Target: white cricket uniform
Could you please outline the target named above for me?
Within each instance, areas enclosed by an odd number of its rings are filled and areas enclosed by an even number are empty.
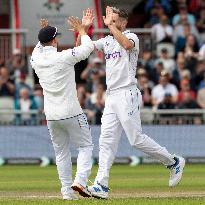
[[[105,107],[102,118],[101,133],[99,141],[100,150],[99,155],[99,168],[95,183],[99,183],[105,186],[108,186],[109,171],[113,163],[123,128],[131,145],[147,154],[152,156],[161,161],[163,164],[168,165],[174,164],[173,156],[163,147],[159,145],[153,140],[146,135],[142,133],[140,114],[140,108],[142,97],[140,92],[136,85],[137,81],[135,77],[139,50],[139,39],[134,33],[130,33],[128,30],[123,33],[128,39],[134,43],[134,49],[127,51],[110,35],[94,42],[96,48],[104,52],[105,53],[106,67],[106,71],[107,95],[105,103]]]
[[[72,170],[71,161],[70,146],[74,146],[78,148],[79,152],[77,163],[77,171],[75,181],[86,187],[88,175],[89,177],[92,165],[92,150],[93,148],[91,135],[89,125],[88,125],[86,116],[84,115],[79,103],[77,96],[74,66],[77,62],[87,58],[94,49],[94,46],[90,38],[86,35],[81,37],[82,45],[72,49],[64,50],[58,53],[56,47],[48,46],[43,47],[39,42],[32,53],[31,62],[32,66],[39,79],[40,84],[43,88],[44,100],[44,109],[52,142],[54,147],[56,158],[57,169],[62,186],[61,191],[63,196],[73,192],[71,188],[72,180]]]

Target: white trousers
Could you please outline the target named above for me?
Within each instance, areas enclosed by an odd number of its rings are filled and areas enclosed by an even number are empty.
[[[167,151],[165,147],[162,147],[153,140],[146,135],[142,133],[140,114],[140,107],[142,99],[141,93],[135,84],[132,86],[126,88],[108,92],[107,95],[104,112],[102,117],[101,134],[99,141],[99,146],[100,150],[99,155],[99,167],[95,183],[99,183],[105,186],[108,186],[109,171],[113,163],[118,146],[123,128],[129,141],[132,146],[153,157],[161,161],[165,165],[170,165],[175,163],[172,155]]]
[[[75,146],[79,152],[77,160],[77,170],[74,182],[79,182],[82,186],[86,186],[88,178],[91,172],[92,164],[92,153],[93,147],[91,134],[86,115],[82,113],[81,115],[63,120],[53,121],[48,121],[48,127],[53,145],[56,157],[56,163],[59,176],[62,186],[61,191],[62,195],[67,195],[73,192],[71,188],[72,180],[72,166],[71,159],[70,146]]]

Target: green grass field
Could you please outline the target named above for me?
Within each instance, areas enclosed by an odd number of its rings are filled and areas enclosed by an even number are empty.
[[[52,204],[58,205],[62,204],[87,205],[87,204],[91,205],[96,204],[96,205],[107,204],[111,205],[115,204],[120,205],[136,204],[149,205],[171,205],[169,204],[180,205],[205,204],[205,165],[187,165],[184,172],[184,176],[182,181],[176,188],[170,188],[167,186],[168,182],[169,173],[167,169],[160,165],[142,165],[135,167],[130,167],[126,165],[114,165],[111,172],[110,183],[111,192],[110,192],[110,200],[85,199],[87,200],[82,199],[77,201],[62,201],[60,193],[60,185],[57,174],[56,167],[52,166],[42,168],[38,166],[6,166],[0,167],[0,204],[6,205],[33,204],[43,205]],[[90,179],[93,180],[96,174],[97,169],[96,165],[93,169]]]

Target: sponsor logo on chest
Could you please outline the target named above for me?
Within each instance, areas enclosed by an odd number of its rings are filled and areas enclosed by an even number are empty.
[[[111,59],[121,58],[122,56],[120,51],[116,51],[109,53],[105,53],[105,58],[106,60]]]

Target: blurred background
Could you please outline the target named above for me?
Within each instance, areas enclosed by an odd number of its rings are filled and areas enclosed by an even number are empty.
[[[30,159],[33,163],[41,161],[42,155],[52,160],[54,155],[46,126],[46,122],[43,109],[43,93],[37,77],[33,71],[29,62],[32,50],[38,42],[37,35],[40,28],[39,23],[40,18],[47,18],[51,26],[56,26],[62,34],[60,38],[59,51],[75,46],[76,34],[69,31],[66,21],[67,17],[72,16],[82,17],[82,11],[88,7],[94,9],[95,16],[94,25],[89,31],[90,36],[94,41],[105,36],[110,32],[104,27],[102,16],[107,5],[125,9],[129,12],[128,30],[137,34],[140,40],[140,50],[136,76],[138,80],[138,86],[142,93],[143,99],[141,110],[143,129],[161,144],[166,145],[171,152],[175,152],[185,156],[191,162],[205,162],[205,125],[205,12],[205,1],[201,0],[108,0],[34,0],[0,0],[0,155],[2,163],[25,162],[21,159]],[[101,118],[104,107],[106,86],[105,81],[105,62],[102,53],[94,52],[89,58],[75,65],[78,97],[81,105],[85,112],[91,125],[95,147],[93,157],[98,158],[98,140],[100,133]],[[124,136],[120,143],[117,157],[124,160],[117,162],[152,162],[146,156],[130,148],[127,140]]]

